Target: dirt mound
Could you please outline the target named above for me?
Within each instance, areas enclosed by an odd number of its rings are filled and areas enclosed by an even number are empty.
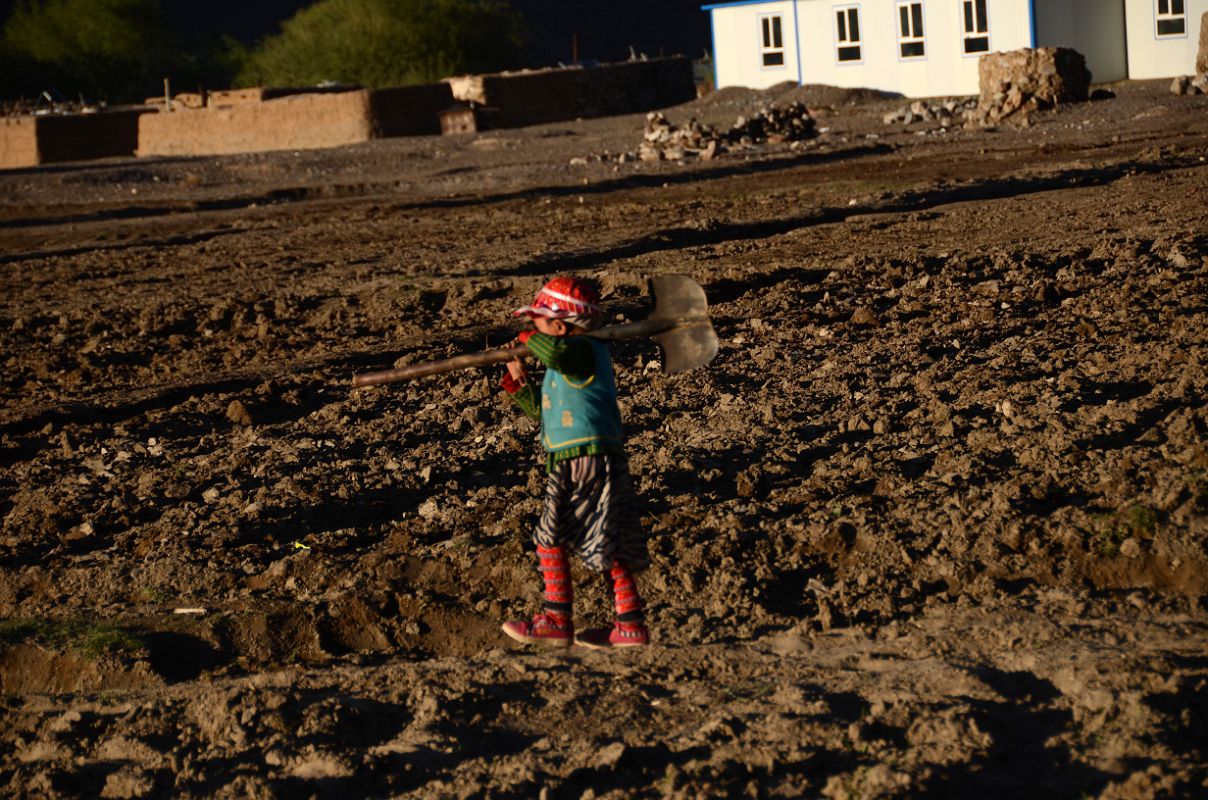
[[[777,103],[789,103],[798,102],[811,107],[828,107],[836,109],[847,107],[856,107],[901,99],[901,95],[896,93],[864,88],[847,88],[816,84],[806,84],[789,90],[777,96]]]
[[[695,101],[678,106],[673,110],[676,117],[686,115],[712,125],[732,124],[738,116],[749,117],[764,109],[776,106],[785,107],[798,103],[812,109],[822,108],[851,110],[901,97],[895,94],[860,88],[851,89],[814,84],[802,85],[789,81],[762,90],[737,87],[727,87],[704,96]]]

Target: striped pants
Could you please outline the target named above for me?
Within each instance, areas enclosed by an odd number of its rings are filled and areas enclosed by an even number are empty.
[[[627,458],[623,455],[607,454],[577,457],[558,463],[548,477],[542,513],[534,534],[534,541],[540,549],[561,548],[578,553],[589,570],[607,573],[615,561],[621,561],[630,571],[640,571],[649,565],[646,537],[641,527],[638,507],[630,476]]]

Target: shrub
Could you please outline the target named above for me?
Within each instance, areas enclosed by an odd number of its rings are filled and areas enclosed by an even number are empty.
[[[16,6],[4,26],[0,47],[8,61],[19,68],[6,79],[5,92],[34,95],[51,88],[70,100],[80,93],[90,98],[117,101],[139,99],[156,90],[172,58],[173,45],[157,0],[27,0]]]
[[[281,33],[262,42],[249,56],[235,83],[239,85],[291,86],[310,85],[326,81],[374,87],[396,86],[432,82],[458,73],[490,71],[516,65],[523,39],[518,17],[500,0],[321,0],[283,23]]]

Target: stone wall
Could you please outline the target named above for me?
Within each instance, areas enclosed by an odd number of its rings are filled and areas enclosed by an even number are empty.
[[[242,90],[238,93],[215,93],[205,108],[192,108],[146,115],[139,126],[138,155],[188,155],[221,154],[332,147],[392,136],[440,133],[437,112],[452,104],[452,96],[446,83],[390,89],[303,93],[286,90]]]
[[[499,127],[516,127],[581,118],[639,112],[689,101],[696,96],[691,60],[677,56],[673,57],[586,67],[578,67],[467,76],[447,79],[457,100],[486,107],[494,111],[493,123]]]
[[[37,166],[42,164],[120,156],[130,156],[135,153],[138,139],[138,119],[145,113],[145,109],[132,109],[83,114],[53,114],[0,119],[0,168],[6,169]]]
[[[1204,75],[1208,74],[1208,11],[1201,16],[1198,47],[1196,63],[1196,75]]]
[[[1082,55],[1073,49],[1046,47],[993,53],[982,56],[979,61],[979,86],[978,115],[983,123],[994,124],[1020,112],[1025,116],[1028,112],[1062,103],[1084,101],[1088,98],[1091,74]]]

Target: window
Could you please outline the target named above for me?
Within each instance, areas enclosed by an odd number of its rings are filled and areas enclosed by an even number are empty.
[[[859,8],[855,6],[836,8],[836,31],[837,57],[839,62],[858,62],[862,59],[859,17]]]
[[[986,0],[963,0],[963,22],[964,50],[965,54],[985,53],[989,51],[989,41],[987,17]]]
[[[916,0],[912,2],[899,2],[897,5],[899,21],[899,33],[898,37],[900,54],[901,58],[917,58],[925,56],[925,49],[923,27],[923,3]]]
[[[1186,36],[1186,17],[1185,0],[1156,0],[1156,32],[1158,37],[1179,36]]]
[[[761,45],[762,63],[764,67],[776,67],[784,65],[784,50],[782,34],[782,19],[780,15],[760,17],[761,35]]]

